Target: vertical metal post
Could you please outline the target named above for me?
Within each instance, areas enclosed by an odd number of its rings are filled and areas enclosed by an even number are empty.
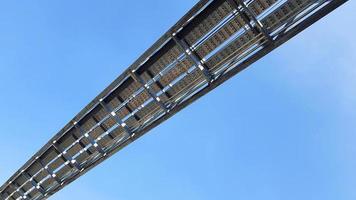
[[[178,36],[174,33],[172,33],[172,37],[176,44],[177,44],[187,57],[189,59],[201,70],[205,78],[209,85],[214,79],[213,77],[210,73],[207,67],[202,61],[202,59],[198,56],[194,50],[193,51],[187,42],[186,42],[184,38],[178,38]]]

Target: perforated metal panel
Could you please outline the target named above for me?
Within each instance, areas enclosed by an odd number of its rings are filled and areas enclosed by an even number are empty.
[[[202,0],[196,5],[175,25],[165,34],[131,66],[76,116],[0,188],[0,199],[44,199],[56,192],[111,155],[150,130],[194,101],[289,39],[343,3],[347,0],[248,0],[244,1],[236,0]]]
[[[260,35],[256,35],[251,31],[247,31],[241,35],[224,47],[218,52],[211,57],[206,63],[209,68],[213,69],[213,68],[221,66],[222,63],[226,62],[228,58],[232,59],[235,55],[239,55],[254,44],[259,39],[263,39],[262,37],[264,36]]]
[[[231,5],[226,1],[214,1],[198,16],[192,20],[190,24],[185,27],[185,29],[178,33],[182,36],[179,37],[185,38],[188,43],[188,44],[192,45],[212,29],[225,18],[228,14],[232,12],[233,9]]]
[[[237,14],[233,19],[229,21],[220,29],[216,32],[206,41],[200,46],[196,49],[197,54],[202,58],[203,58],[228,39],[233,35],[239,31],[244,25],[246,25],[240,14]]]
[[[259,0],[257,1],[252,1],[252,3],[248,6],[253,14],[253,15],[257,16],[264,12],[265,10],[269,8],[273,5],[279,2],[283,2],[282,1],[274,0]]]
[[[281,6],[272,13],[271,13],[261,21],[265,27],[268,27],[271,31],[274,30],[279,27],[279,24],[288,22],[289,21],[299,13],[305,10],[304,8],[305,8],[311,4],[313,4],[313,0],[290,0],[292,1],[288,1]]]

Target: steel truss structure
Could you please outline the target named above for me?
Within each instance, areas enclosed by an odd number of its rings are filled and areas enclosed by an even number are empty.
[[[31,199],[45,199],[61,189],[110,156],[135,140],[185,107],[208,92],[212,90],[303,30],[347,1],[348,0],[201,0],[151,47],[63,128],[44,146],[0,188],[0,198],[6,200]]]

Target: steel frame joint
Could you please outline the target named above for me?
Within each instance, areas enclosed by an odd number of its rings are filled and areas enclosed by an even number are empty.
[[[249,27],[253,30],[254,27],[252,26],[251,21],[253,21],[256,25],[259,30],[260,31],[261,31],[265,38],[271,43],[273,42],[273,38],[271,36],[268,32],[268,31],[263,25],[256,17],[252,12],[250,8],[247,6],[243,0],[227,0],[229,4],[235,8],[238,12],[242,14],[242,18],[243,17],[245,21],[247,21]],[[247,15],[248,16],[243,15],[242,13],[246,13]],[[239,6],[241,6],[242,9],[241,10]]]
[[[99,103],[104,110],[105,110],[107,114],[113,116],[113,117],[116,122],[117,123],[122,127],[124,128],[125,132],[127,137],[131,137],[132,133],[131,129],[115,114],[112,114],[114,111],[105,104],[101,98],[99,101]]]
[[[144,81],[136,72],[136,71],[133,70],[129,72],[129,75],[145,89],[157,104],[163,109],[165,113],[169,112],[169,111],[168,107],[164,104],[156,94],[155,92],[151,90],[151,89]]]
[[[179,38],[176,33],[173,33],[171,34],[172,38],[175,42],[180,48],[184,53],[188,59],[189,59],[195,64],[197,68],[201,70],[206,80],[209,85],[214,81],[214,77],[213,76],[209,71],[209,70],[206,65],[202,62],[202,60],[190,46],[183,38]]]
[[[103,155],[104,153],[105,155],[105,152],[101,146],[102,145],[99,145],[88,133],[84,133],[86,132],[76,123],[78,122],[75,122],[73,123],[75,128],[85,137],[89,140],[92,146],[94,146],[94,148],[96,148],[99,153]]]

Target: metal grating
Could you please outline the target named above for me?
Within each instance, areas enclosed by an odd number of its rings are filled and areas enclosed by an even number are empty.
[[[110,156],[170,117],[191,103],[216,87],[312,24],[347,1],[348,0],[201,0],[179,21],[121,75],[76,116],[43,147],[0,188],[0,199],[10,200],[25,199],[45,199],[59,190]]]

